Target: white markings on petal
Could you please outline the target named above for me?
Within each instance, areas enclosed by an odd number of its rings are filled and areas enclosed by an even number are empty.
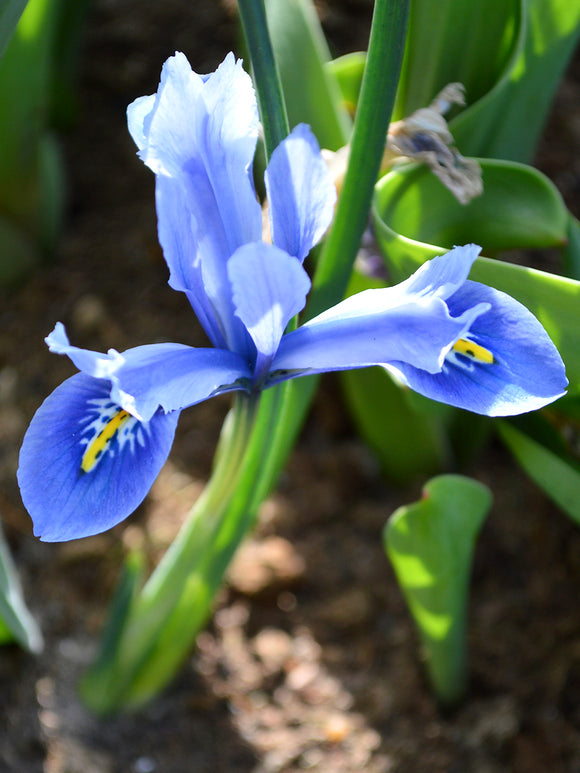
[[[143,447],[145,446],[145,433],[149,433],[149,422],[141,422],[108,398],[95,398],[87,401],[89,408],[89,414],[79,422],[84,425],[79,443],[85,447],[81,462],[81,470],[86,473],[93,471],[107,452],[112,458],[117,450],[121,451],[128,443],[130,452],[134,454],[136,442]]]

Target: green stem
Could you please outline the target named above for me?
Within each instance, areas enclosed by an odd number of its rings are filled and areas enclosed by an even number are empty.
[[[309,318],[314,316],[342,299],[346,290],[363,232],[367,224],[374,188],[378,175],[395,98],[403,57],[410,0],[376,0],[364,76],[359,100],[351,143],[350,159],[333,224],[322,249],[307,310]]]
[[[256,89],[261,120],[264,133],[264,141],[267,159],[269,159],[275,148],[289,134],[289,124],[278,71],[268,31],[264,0],[239,0],[238,4],[240,17],[251,60],[254,82]]]
[[[258,396],[238,393],[222,430],[213,473],[202,495],[191,510],[180,532],[143,589],[128,608],[121,610],[122,628],[113,648],[112,657],[102,657],[85,676],[81,688],[86,703],[96,712],[105,714],[120,708],[136,707],[154,695],[169,679],[181,663],[211,609],[211,601],[223,574],[223,548],[230,545],[227,507],[243,473],[246,451],[252,435],[259,403]],[[226,556],[228,561],[239,539]],[[113,628],[120,623],[114,620],[110,622]]]

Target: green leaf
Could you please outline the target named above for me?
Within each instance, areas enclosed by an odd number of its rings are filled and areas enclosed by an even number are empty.
[[[339,57],[326,63],[326,68],[337,80],[342,98],[343,103],[349,115],[354,116],[355,115],[363,79],[366,62],[366,52],[353,52]]]
[[[578,41],[580,33],[580,0],[522,0],[522,12],[523,24],[514,23],[514,37],[518,37],[514,55],[494,88],[457,117],[451,124],[451,130],[463,154],[502,158],[525,162],[531,161],[548,113],[554,93]],[[468,97],[471,101],[470,87],[467,81]],[[485,7],[490,13],[489,2],[485,0]]]
[[[7,45],[13,34],[19,20],[27,4],[27,0],[3,0],[0,6],[0,58],[2,57]]]
[[[534,482],[573,520],[580,525],[580,467],[573,459],[564,457],[516,427],[512,422],[498,421],[500,435],[518,462]]]
[[[512,163],[487,160],[483,162],[485,192],[481,197],[463,208],[442,190],[435,196],[437,183],[424,167],[410,167],[389,173],[377,185],[373,216],[376,235],[387,265],[397,281],[406,277],[428,259],[444,252],[455,244],[475,242],[494,255],[498,250],[516,247],[544,247],[561,245],[566,239],[568,216],[559,196],[549,181],[538,172]],[[489,258],[477,258],[469,278],[507,292],[528,307],[542,323],[558,348],[565,362],[572,393],[580,391],[580,282],[527,267]]]
[[[574,279],[580,280],[580,222],[570,213],[569,218],[567,234],[567,243],[562,251],[563,264],[566,275]]]
[[[555,90],[574,49],[580,33],[580,0],[442,0],[435,4],[428,0],[414,0],[410,21],[407,49],[394,114],[395,120],[405,117],[418,108],[425,107],[446,84],[459,81],[465,85],[468,107],[451,122],[451,130],[463,155],[495,157],[527,162],[531,160]]]
[[[41,633],[35,621],[28,610],[25,604],[16,568],[11,557],[8,546],[0,528],[0,642],[16,641],[24,648],[33,653],[39,653],[43,647],[43,641]]]
[[[22,231],[24,241],[27,237],[40,252],[50,250],[60,229],[64,206],[64,183],[60,156],[49,127],[50,119],[55,38],[62,11],[62,0],[30,0],[0,63],[0,200],[0,215],[16,231]],[[11,234],[7,243],[0,241],[0,276],[22,275],[21,255],[22,251],[18,245],[13,254],[11,250],[17,238]]]
[[[376,187],[375,209],[380,215],[380,222],[398,234],[420,242],[451,248],[456,244],[475,242],[481,245],[486,254],[517,248],[539,248],[561,246],[566,243],[568,214],[560,193],[546,176],[529,166],[500,160],[478,159],[482,169],[484,192],[466,205],[460,204],[425,165],[407,165],[386,175]]]
[[[268,160],[275,149],[290,132],[287,111],[277,66],[269,35],[266,13],[263,0],[239,0],[239,14],[249,55],[263,132],[263,139],[266,158]]]
[[[387,522],[384,532],[384,545],[416,625],[426,653],[426,665],[434,692],[443,704],[449,705],[457,702],[465,692],[467,677],[466,630],[468,590],[475,540],[492,502],[491,492],[484,485],[468,478],[456,475],[446,475],[432,479],[425,487],[421,498],[417,503],[399,508]]]
[[[334,151],[346,144],[352,127],[349,116],[342,102],[337,81],[333,73],[324,67],[330,59],[330,54],[314,7],[310,0],[265,0],[269,29],[276,60],[281,79],[291,127],[303,121],[310,125],[322,146]]]
[[[415,110],[427,106],[439,91],[449,83],[459,81],[466,86],[468,100],[472,102],[482,97],[492,89],[513,60],[522,36],[522,0],[440,0],[436,3],[426,0],[414,0],[411,11],[406,51],[394,115],[395,120],[406,117]]]
[[[433,403],[407,389],[400,388],[383,368],[370,368],[341,374],[341,381],[346,402],[357,427],[358,432],[378,457],[384,474],[398,485],[408,485],[420,474],[429,475],[440,471],[450,465],[452,456],[446,432],[444,419],[450,410],[448,406]]]

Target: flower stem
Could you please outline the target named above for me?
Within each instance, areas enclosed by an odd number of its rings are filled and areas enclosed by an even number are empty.
[[[261,120],[263,128],[266,157],[268,161],[275,147],[289,134],[288,119],[279,76],[269,35],[264,4],[264,0],[239,0],[238,4],[240,17],[251,60],[254,82],[256,89]]]
[[[228,506],[243,474],[245,453],[253,431],[259,400],[257,396],[238,393],[222,430],[213,474],[203,493],[190,512],[179,534],[142,590],[122,612],[124,620],[110,620],[109,628],[119,626],[120,630],[113,647],[105,651],[105,644],[110,641],[110,632],[103,637],[103,651],[100,658],[84,677],[81,687],[83,698],[90,708],[101,715],[120,709],[136,708],[157,693],[173,675],[182,662],[211,610],[211,602],[221,582],[224,571],[247,526],[238,527],[241,536],[234,538],[231,519],[228,515]]]
[[[307,310],[310,318],[341,300],[345,293],[362,235],[367,224],[373,193],[385,147],[386,138],[394,102],[402,63],[410,4],[410,0],[376,0],[365,69],[351,143],[350,159],[332,227],[326,239],[320,255]]]

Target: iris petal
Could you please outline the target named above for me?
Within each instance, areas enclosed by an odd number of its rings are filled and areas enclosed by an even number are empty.
[[[57,322],[54,329],[45,339],[50,351],[54,353],[66,355],[71,359],[78,369],[95,378],[109,378],[116,368],[123,362],[123,358],[116,350],[112,349],[106,354],[79,348],[70,344],[63,323]]]
[[[481,251],[481,247],[474,244],[455,247],[447,253],[436,257],[426,262],[406,280],[396,285],[398,291],[410,295],[435,295],[445,300],[460,288],[467,278],[473,263]]]
[[[267,372],[288,322],[304,307],[307,293],[310,288],[310,279],[298,260],[274,246],[260,242],[243,246],[236,251],[228,263],[228,273],[231,281],[236,312],[246,327],[256,346],[257,354],[255,376],[258,380]]]
[[[107,530],[130,515],[143,500],[168,457],[180,412],[165,414],[158,412],[147,424],[125,414],[109,398],[109,382],[79,373],[64,382],[46,399],[33,418],[22,445],[18,478],[23,501],[34,522],[34,533],[45,541],[64,541],[92,535]]]
[[[467,281],[448,301],[452,314],[460,313],[473,303],[482,302],[489,304],[491,309],[474,320],[466,337],[492,355],[494,361],[489,363],[489,357],[471,357],[451,351],[448,355],[440,373],[431,374],[402,362],[391,363],[389,369],[412,389],[428,397],[477,413],[493,416],[515,415],[541,408],[564,394],[567,384],[564,365],[558,352],[543,327],[529,310],[507,294],[472,281]]]
[[[143,421],[149,421],[160,406],[166,412],[181,410],[222,392],[245,388],[251,377],[249,366],[239,354],[225,349],[196,348],[174,343],[153,344],[132,348],[120,354],[113,349],[106,355],[72,346],[69,342],[63,324],[57,323],[54,332],[46,338],[51,351],[68,356],[78,368],[88,375],[109,380],[111,384],[111,397],[122,408]]]
[[[226,261],[239,245],[261,239],[261,210],[256,197],[250,172],[258,131],[257,106],[250,79],[233,55],[228,55],[216,72],[204,78],[193,72],[184,55],[178,53],[165,63],[158,92],[153,99],[136,101],[128,110],[129,126],[145,163],[159,176],[170,177],[177,187],[164,186],[157,197],[159,228],[165,256],[175,282],[194,292],[201,291],[207,299],[197,305],[203,309],[201,320],[215,345],[222,344],[222,336],[228,347],[248,356],[251,346],[244,329],[235,316],[226,269]],[[177,218],[181,236],[169,237]],[[171,208],[177,200],[180,215],[176,215]],[[184,255],[181,245],[188,244],[188,254]]]
[[[487,303],[478,304],[456,317],[451,316],[445,302],[439,297],[407,297],[394,288],[365,291],[348,298],[294,331],[284,336],[272,366],[274,382],[281,379],[276,370],[291,371],[286,377],[292,377],[292,370],[312,373],[365,367],[401,359],[429,372],[437,372],[442,366],[445,356],[455,341],[467,332],[475,319],[488,308]]]
[[[169,285],[174,289],[185,293],[197,317],[214,346],[226,347],[225,332],[222,328],[220,319],[216,314],[215,309],[207,295],[196,234],[197,230],[191,214],[187,198],[180,183],[172,178],[158,176],[156,183],[156,204],[158,216],[158,236],[170,273]]]
[[[125,351],[122,356],[124,361],[111,377],[113,384],[111,396],[121,407],[143,420],[149,420],[160,406],[165,412],[176,411],[196,404],[220,393],[247,388],[251,378],[251,372],[248,365],[238,353],[223,349],[195,348],[179,344],[164,343],[141,346]]]
[[[309,127],[301,123],[292,132],[274,151],[265,174],[265,181],[270,210],[272,238],[274,243],[302,262],[311,249],[323,236],[331,222],[336,200],[336,190],[333,184],[326,164],[322,158],[318,144]]]

